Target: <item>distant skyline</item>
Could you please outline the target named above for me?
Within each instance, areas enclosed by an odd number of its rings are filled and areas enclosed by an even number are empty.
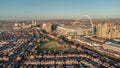
[[[120,0],[0,0],[0,20],[22,20],[26,19],[24,20],[35,19],[41,19],[39,20],[45,19],[43,20],[48,19],[74,19],[82,15],[88,15],[92,17],[93,18],[120,18]]]

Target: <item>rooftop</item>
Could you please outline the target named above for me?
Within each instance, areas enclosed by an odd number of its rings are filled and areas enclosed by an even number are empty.
[[[58,26],[68,29],[88,29],[90,28],[84,25],[82,26],[77,27],[79,26],[68,25],[64,25],[62,24]]]

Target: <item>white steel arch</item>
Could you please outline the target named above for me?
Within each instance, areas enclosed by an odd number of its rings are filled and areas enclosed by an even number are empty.
[[[89,20],[91,24],[92,34],[94,30],[93,27],[94,27],[92,18],[88,15],[84,15],[79,17],[75,20],[75,23],[74,21],[72,25],[74,26],[77,22],[78,21],[82,18],[80,17],[87,17]]]

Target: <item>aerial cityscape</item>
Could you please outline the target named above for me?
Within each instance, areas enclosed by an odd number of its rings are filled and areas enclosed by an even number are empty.
[[[120,1],[114,0],[60,0],[9,0],[1,0],[0,3],[0,10],[1,8],[0,15],[0,68],[120,68],[120,17],[119,13]]]

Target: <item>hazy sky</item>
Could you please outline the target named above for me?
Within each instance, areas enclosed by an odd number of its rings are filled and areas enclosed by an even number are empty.
[[[93,18],[117,18],[119,17],[120,19],[120,0],[0,0],[0,19],[37,19],[35,18],[40,19],[57,19],[76,18],[82,15],[89,15]]]

